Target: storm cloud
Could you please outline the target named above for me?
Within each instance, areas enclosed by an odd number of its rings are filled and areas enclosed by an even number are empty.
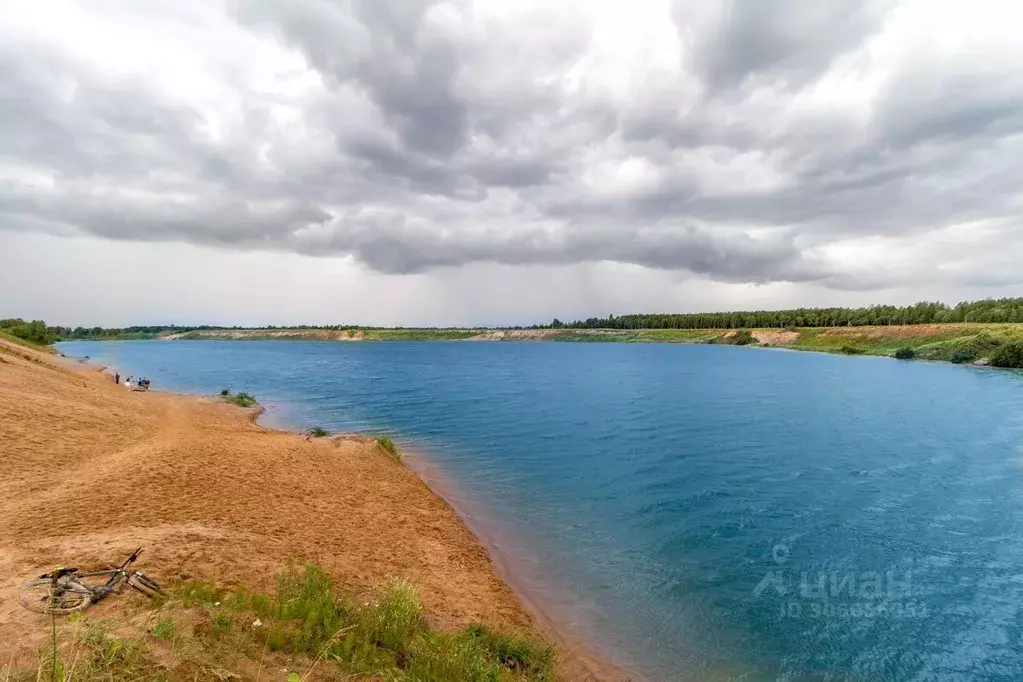
[[[974,285],[1023,283],[1023,175],[1023,44],[1017,32],[1020,10],[1001,2],[950,3],[874,0],[668,2],[355,0],[98,2],[80,5],[14,0],[0,28],[0,230],[142,242],[179,242],[231,250],[283,251],[314,256],[346,256],[377,272],[407,274],[486,263],[516,266],[617,262],[736,283],[800,282],[853,291],[938,281]]]

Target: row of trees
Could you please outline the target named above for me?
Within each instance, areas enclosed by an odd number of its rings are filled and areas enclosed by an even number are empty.
[[[635,314],[566,322],[555,319],[548,325],[538,325],[537,328],[604,329],[717,329],[902,325],[968,322],[980,323],[1023,322],[1023,298],[1004,298],[960,303],[953,307],[939,302],[922,302],[902,307],[881,305],[858,308],[803,308],[787,310],[672,314]]]
[[[45,322],[41,320],[26,321],[20,318],[0,319],[0,331],[32,343],[43,345],[48,345],[64,337],[60,332],[62,328],[48,327]]]
[[[787,310],[740,311],[707,313],[663,314],[634,314],[565,322],[555,319],[548,325],[533,325],[532,329],[721,329],[898,325],[970,322],[978,323],[1023,322],[1023,298],[1003,298],[959,303],[953,307],[939,302],[922,302],[907,306],[873,306],[858,308],[803,308]],[[0,330],[34,343],[47,344],[64,339],[151,338],[164,333],[181,333],[200,330],[231,330],[245,327],[205,325],[191,326],[169,325],[148,325],[119,328],[47,326],[42,320],[26,321],[20,318],[0,319]],[[344,330],[377,328],[357,325],[301,325],[290,329]],[[270,324],[265,329],[278,328]]]

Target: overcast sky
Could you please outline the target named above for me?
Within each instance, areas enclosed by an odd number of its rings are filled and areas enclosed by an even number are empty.
[[[1023,294],[1023,4],[999,1],[707,0],[229,0],[4,0],[0,21],[0,315],[39,317],[64,324],[229,323],[500,324],[623,313],[948,300]]]

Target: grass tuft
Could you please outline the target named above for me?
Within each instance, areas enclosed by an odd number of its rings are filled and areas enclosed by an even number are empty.
[[[327,437],[331,435],[331,432],[321,427],[317,426],[312,428],[308,432],[308,434],[313,437],[318,438]]]
[[[375,439],[379,446],[385,450],[394,460],[400,463],[402,460],[401,454],[394,442],[388,436],[380,436]]]
[[[170,616],[159,619],[151,629],[151,634],[158,639],[171,640],[175,640],[175,622]]]

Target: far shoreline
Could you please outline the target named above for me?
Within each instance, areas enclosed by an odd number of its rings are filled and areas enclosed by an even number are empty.
[[[347,343],[398,342],[513,342],[732,345],[845,355],[879,356],[912,361],[931,361],[970,366],[1012,370],[1023,359],[1023,322],[957,322],[892,325],[829,326],[824,327],[667,329],[661,328],[613,329],[564,327],[516,328],[220,328],[189,331],[69,338],[65,341],[190,341],[194,340],[239,341],[309,341]],[[1002,361],[1010,364],[997,365],[999,352],[1006,356]]]

